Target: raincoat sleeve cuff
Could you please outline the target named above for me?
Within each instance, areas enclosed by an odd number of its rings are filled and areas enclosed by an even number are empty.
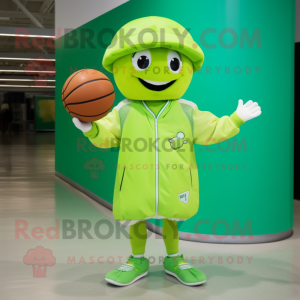
[[[246,122],[240,118],[235,111],[230,117],[231,121],[235,124],[236,127],[238,128]]]
[[[94,138],[98,135],[99,129],[95,122],[92,122],[92,128],[87,132],[83,133],[86,137],[90,138]]]

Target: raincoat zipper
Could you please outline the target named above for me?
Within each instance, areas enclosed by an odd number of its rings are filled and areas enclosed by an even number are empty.
[[[158,215],[158,200],[159,202],[158,195],[159,195],[158,190],[158,119],[161,114],[165,109],[168,104],[169,104],[169,99],[167,102],[158,113],[157,118],[155,115],[148,107],[144,101],[142,101],[145,107],[154,118],[155,122],[155,168],[156,172],[155,174],[156,180],[155,184],[156,194],[156,204],[155,217],[159,216]]]

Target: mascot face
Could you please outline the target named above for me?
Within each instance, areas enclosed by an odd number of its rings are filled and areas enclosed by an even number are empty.
[[[186,91],[191,81],[193,74],[193,65],[190,59],[186,56],[176,51],[165,48],[155,48],[151,49],[147,49],[123,56],[114,62],[113,67],[114,78],[117,85],[122,94],[127,98],[133,100],[173,100],[181,98]]]

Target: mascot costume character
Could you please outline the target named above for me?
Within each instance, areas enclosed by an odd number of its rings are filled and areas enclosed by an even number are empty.
[[[163,226],[162,233],[167,255],[163,262],[165,271],[176,278],[183,284],[191,286],[203,284],[206,280],[205,274],[184,261],[183,255],[179,255],[179,238],[177,222],[186,220],[197,214],[199,202],[198,172],[196,166],[194,144],[209,145],[229,139],[239,133],[239,127],[247,121],[260,115],[261,110],[257,103],[250,100],[245,104],[239,99],[237,109],[232,115],[219,118],[209,112],[199,110],[196,104],[182,98],[192,80],[193,73],[200,69],[204,60],[204,54],[187,30],[175,21],[166,18],[152,16],[133,20],[122,27],[116,34],[106,51],[103,60],[103,67],[113,73],[116,84],[126,99],[122,101],[105,117],[95,122],[85,123],[73,117],[74,123],[94,145],[105,148],[120,147],[113,202],[113,214],[116,220],[130,225],[129,233],[132,252],[127,262],[117,269],[107,273],[105,279],[113,285],[126,286],[147,275],[149,268],[149,261],[144,256],[147,236],[146,219],[162,219]],[[152,146],[141,150],[141,145],[146,141]]]

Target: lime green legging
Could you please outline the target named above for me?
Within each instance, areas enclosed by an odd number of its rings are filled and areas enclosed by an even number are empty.
[[[132,251],[132,255],[140,255],[145,253],[145,249],[147,237],[146,221],[142,221],[130,226],[129,234]],[[178,253],[179,236],[178,231],[177,222],[166,219],[163,219],[163,227],[162,232],[164,243],[165,243],[166,251],[168,255]]]

